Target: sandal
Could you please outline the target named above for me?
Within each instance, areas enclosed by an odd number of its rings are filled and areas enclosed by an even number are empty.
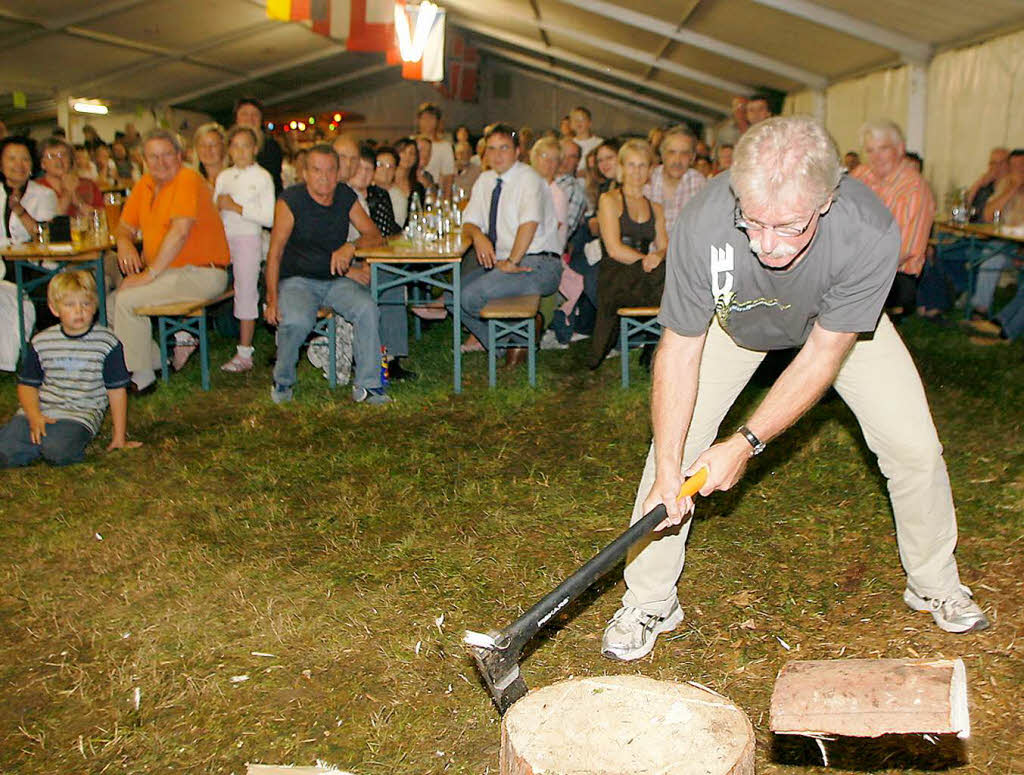
[[[252,358],[248,358],[236,353],[232,359],[221,366],[221,370],[230,373],[241,373],[251,371],[254,365]]]

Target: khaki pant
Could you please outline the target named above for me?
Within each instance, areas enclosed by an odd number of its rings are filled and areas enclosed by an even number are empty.
[[[887,482],[894,514],[900,557],[910,585],[921,595],[943,598],[956,591],[959,579],[953,554],[957,539],[956,519],[948,475],[921,381],[910,355],[889,319],[883,315],[872,339],[859,340],[850,351],[833,384],[855,416]],[[701,363],[697,399],[684,450],[683,470],[716,440],[720,423],[765,355],[738,347],[714,320],[709,329]],[[632,549],[624,572],[627,589],[622,602],[657,615],[667,614],[677,600],[676,583],[683,570],[689,523],[664,535],[657,533]],[[640,519],[642,504],[655,480],[655,464],[652,444],[638,491],[632,521]]]
[[[136,307],[213,298],[224,292],[227,286],[227,272],[223,269],[209,267],[187,266],[165,270],[157,278],[142,286],[127,288],[120,288],[108,297],[108,320],[123,346],[126,365],[129,371],[138,374],[159,368],[159,352],[153,339],[151,320],[146,316],[139,316],[134,313]]]

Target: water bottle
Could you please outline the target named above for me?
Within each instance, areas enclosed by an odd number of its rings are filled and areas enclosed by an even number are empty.
[[[387,348],[383,344],[381,347],[380,378],[382,388],[387,388],[389,384],[389,376],[388,365]]]

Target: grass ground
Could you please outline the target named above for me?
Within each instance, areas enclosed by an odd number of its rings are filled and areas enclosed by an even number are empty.
[[[386,407],[354,406],[305,363],[295,404],[279,408],[268,401],[270,339],[259,333],[259,370],[236,378],[215,368],[231,354],[231,343],[215,336],[213,391],[200,393],[195,363],[152,396],[131,403],[130,431],[147,444],[138,450],[106,455],[102,437],[84,464],[60,470],[42,466],[0,473],[0,771],[15,773],[242,773],[246,762],[311,764],[320,759],[357,773],[497,773],[499,721],[460,644],[462,631],[506,625],[626,526],[649,435],[646,377],[622,392],[615,361],[587,374],[583,348],[541,354],[539,389],[525,386],[525,371],[503,377],[500,391],[487,392],[485,358],[468,356],[463,395],[450,394],[449,329],[442,325],[413,347],[420,382],[395,388],[396,403]],[[910,321],[903,328],[924,376],[959,504],[961,572],[995,622],[991,631],[959,637],[942,634],[900,602],[903,585],[884,485],[844,404],[829,397],[755,462],[741,487],[702,502],[680,591],[687,619],[649,658],[633,664],[609,663],[598,654],[601,631],[623,592],[619,570],[553,625],[522,666],[527,682],[537,687],[569,676],[622,673],[700,682],[728,696],[748,713],[757,732],[759,773],[818,772],[815,766],[787,764],[768,731],[767,712],[774,676],[789,658],[963,656],[968,671],[973,729],[968,761],[954,772],[1024,773],[1024,725],[1021,720],[1024,575],[1024,367],[1021,346],[972,348],[962,333]],[[768,384],[763,378],[746,390],[727,425],[746,415]],[[0,416],[15,410],[14,380],[0,377]]]

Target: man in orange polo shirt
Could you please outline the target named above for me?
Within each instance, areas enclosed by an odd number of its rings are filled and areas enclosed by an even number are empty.
[[[138,306],[211,298],[223,293],[227,286],[226,267],[231,259],[222,222],[209,190],[197,172],[183,166],[183,152],[178,136],[168,130],[154,129],[147,134],[144,143],[144,156],[148,171],[134,187],[121,215],[117,236],[118,263],[126,278],[111,298],[110,309],[114,331],[123,344],[126,364],[132,375],[132,390],[137,393],[150,391],[155,384],[155,369],[158,362],[149,318],[133,313]],[[180,369],[196,346],[188,340],[175,348],[174,367]],[[141,230],[143,249],[141,257],[134,244],[134,234]]]

